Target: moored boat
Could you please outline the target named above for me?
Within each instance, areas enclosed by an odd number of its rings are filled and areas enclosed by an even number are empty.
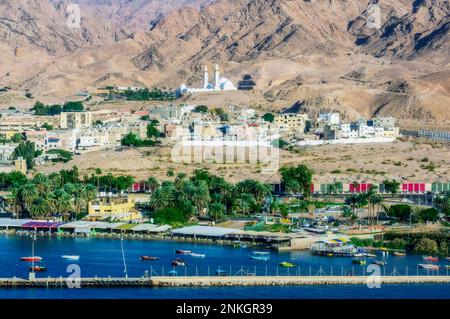
[[[267,255],[250,255],[249,258],[254,260],[263,261],[267,261],[271,258]]]
[[[184,260],[180,259],[176,259],[171,262],[173,266],[186,266],[186,262]]]
[[[32,257],[28,256],[29,257],[21,257],[21,261],[32,262],[38,262],[42,261],[42,258],[37,256]]]
[[[365,265],[366,264],[366,260],[365,260],[361,258],[353,258],[352,261],[353,264]]]
[[[450,269],[450,265],[445,265],[444,268],[446,269]]]
[[[182,254],[186,255],[188,254],[192,254],[192,251],[190,250],[184,250],[178,249],[174,251],[176,252],[174,253],[178,254]]]
[[[195,253],[191,253],[190,255],[191,257],[200,258],[205,258],[206,255],[204,254]]]
[[[375,254],[365,253],[364,256],[366,257],[373,258],[378,256]]]
[[[418,267],[423,269],[432,270],[439,270],[440,268],[440,266],[439,265],[427,264],[418,264]]]
[[[439,258],[438,257],[428,256],[423,256],[422,259],[429,262],[438,262],[439,260]]]
[[[63,255],[61,256],[63,259],[70,260],[79,260],[80,258],[80,256],[76,255]]]
[[[393,255],[398,257],[405,256],[406,256],[406,253],[401,251],[395,251],[394,250]]]
[[[294,264],[290,262],[282,261],[284,262],[279,263],[279,266],[284,267],[295,267],[295,264]]]
[[[145,261],[150,261],[157,260],[161,259],[159,257],[149,256],[140,256],[140,260]]]
[[[446,257],[446,260],[450,262],[450,257]]]
[[[42,272],[46,271],[46,267],[44,266],[35,266],[33,267],[31,266],[29,267],[31,271],[38,272]]]

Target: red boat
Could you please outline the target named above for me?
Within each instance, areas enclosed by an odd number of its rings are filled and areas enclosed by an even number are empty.
[[[424,255],[423,260],[431,262],[438,262],[439,260],[439,258],[437,257],[429,256],[425,256]]]
[[[188,254],[190,254],[193,252],[190,250],[182,250],[178,249],[174,251],[176,252],[174,253],[179,254],[186,254],[184,255]]]
[[[32,262],[38,262],[42,261],[42,258],[37,256],[33,257],[21,257],[21,261]]]
[[[30,271],[31,270],[35,272],[43,272],[47,270],[45,266],[33,266],[35,267],[30,267]]]
[[[144,261],[149,260],[157,260],[161,259],[159,257],[147,256],[140,256],[140,260]]]

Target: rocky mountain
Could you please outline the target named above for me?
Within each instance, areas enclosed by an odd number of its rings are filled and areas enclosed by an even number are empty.
[[[240,104],[253,100],[253,104],[266,109],[282,109],[294,105],[298,111],[307,111],[313,115],[322,110],[334,110],[349,118],[377,115],[390,115],[421,120],[442,121],[450,120],[449,59],[449,2],[444,0],[184,0],[77,0],[82,12],[81,29],[72,30],[62,27],[67,19],[66,11],[67,1],[3,0],[0,6],[0,35],[0,52],[7,52],[5,62],[0,61],[0,85],[7,83],[22,89],[30,89],[37,95],[66,95],[85,88],[93,88],[103,85],[155,85],[174,88],[183,83],[190,85],[200,85],[200,69],[203,64],[219,63],[228,78],[236,83],[245,74],[251,74],[256,83],[256,89],[245,96],[241,92],[218,102]],[[20,57],[22,48],[31,52],[42,52],[47,56],[38,61]],[[32,64],[34,69],[25,71],[23,66]]]

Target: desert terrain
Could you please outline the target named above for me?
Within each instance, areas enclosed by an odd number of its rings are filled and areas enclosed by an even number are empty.
[[[280,150],[280,166],[292,164],[305,164],[314,169],[314,182],[319,183],[330,183],[336,180],[350,183],[356,181],[380,182],[388,178],[392,179],[412,181],[441,181],[450,179],[450,144],[446,144],[421,140],[411,140],[403,138],[393,143],[349,145],[327,145],[315,147],[302,148],[292,151]],[[91,174],[99,167],[103,173],[125,174],[134,176],[138,180],[144,180],[151,176],[164,180],[173,178],[167,176],[167,170],[172,169],[175,174],[183,172],[189,174],[195,169],[203,168],[234,182],[247,178],[257,179],[266,182],[279,182],[279,174],[262,174],[263,164],[249,164],[199,163],[194,165],[189,163],[175,163],[171,157],[172,147],[168,147],[129,149],[93,152],[74,157],[74,160],[68,163],[48,163],[35,169],[48,173],[70,168],[76,164],[82,174]]]

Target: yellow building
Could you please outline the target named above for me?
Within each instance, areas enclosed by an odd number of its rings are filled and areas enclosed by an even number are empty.
[[[21,157],[19,157],[19,158],[15,160],[15,171],[20,172],[25,175],[26,175],[27,171],[27,167],[26,160]]]
[[[280,131],[281,136],[289,138],[303,136],[305,128],[308,118],[307,114],[291,113],[276,114],[274,121]]]
[[[143,217],[135,208],[135,202],[133,198],[127,196],[125,197],[102,197],[97,199],[90,202],[88,206],[88,215],[86,219],[93,221],[101,220],[109,218],[115,221],[128,221],[140,219]]]

